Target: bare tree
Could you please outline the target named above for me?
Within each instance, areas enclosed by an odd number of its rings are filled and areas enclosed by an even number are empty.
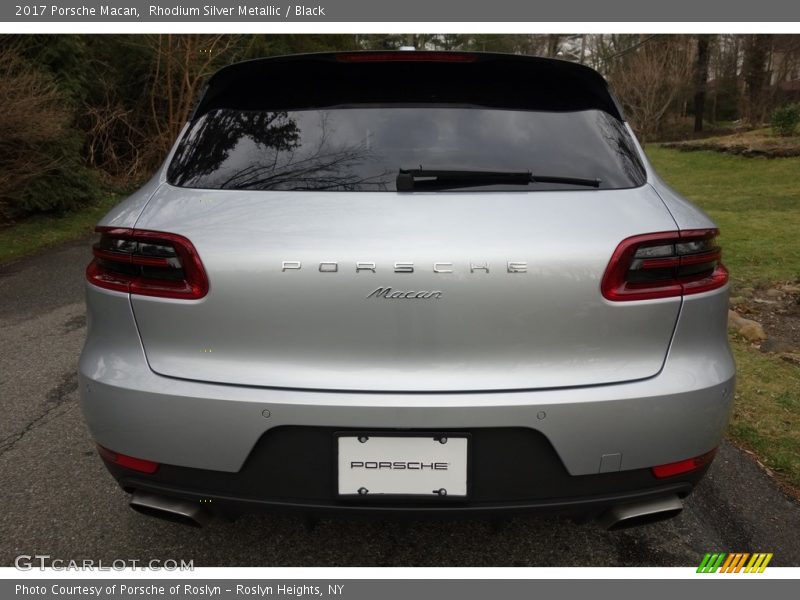
[[[561,42],[561,36],[556,34],[549,34],[547,37],[547,57],[556,57],[558,53]]]
[[[697,35],[696,46],[696,57],[694,69],[694,81],[695,85],[694,100],[694,132],[697,133],[703,131],[703,124],[705,109],[707,80],[710,54],[709,49],[712,36],[705,34]]]
[[[235,44],[235,37],[224,35],[208,35],[192,34],[178,35],[166,34],[149,38],[148,42],[154,47],[155,55],[150,102],[152,123],[156,132],[155,147],[159,156],[163,156],[188,119],[201,90],[202,83],[221,65],[232,61]]]
[[[150,140],[148,133],[141,128],[141,111],[126,107],[113,85],[101,79],[102,101],[84,104],[82,124],[86,133],[85,150],[87,165],[98,168],[114,177],[135,178],[142,171],[146,171],[152,166],[143,162],[143,150],[148,147]]]
[[[767,62],[771,48],[771,36],[760,34],[746,37],[743,68],[743,75],[746,87],[745,106],[744,114],[747,121],[750,125],[758,125],[764,121],[766,111],[765,90],[768,81]]]
[[[667,111],[685,90],[691,71],[690,51],[687,38],[680,36],[651,36],[647,43],[643,43],[634,50],[623,55],[611,66],[610,77],[631,121],[643,140],[652,139],[658,131],[662,119]]]

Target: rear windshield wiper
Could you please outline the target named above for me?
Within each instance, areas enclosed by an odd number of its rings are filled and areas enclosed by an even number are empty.
[[[597,178],[581,178],[539,175],[528,172],[485,171],[467,170],[404,169],[400,168],[396,180],[396,191],[406,191],[494,185],[527,185],[531,183],[551,183],[593,187],[598,188],[602,181]]]

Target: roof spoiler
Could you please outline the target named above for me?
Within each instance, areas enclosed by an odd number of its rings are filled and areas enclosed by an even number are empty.
[[[430,103],[517,109],[567,111],[600,109],[623,121],[623,110],[602,75],[587,66],[562,60],[520,55],[476,52],[404,51],[365,51],[351,52],[299,54],[250,60],[223,67],[210,78],[192,116],[193,120],[212,110],[223,108],[250,110],[300,110],[359,104],[399,104],[414,105]]]

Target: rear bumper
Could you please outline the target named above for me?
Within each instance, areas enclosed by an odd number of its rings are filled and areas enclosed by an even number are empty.
[[[434,496],[410,499],[376,496],[339,497],[336,492],[337,477],[333,444],[338,428],[291,426],[272,429],[260,438],[240,471],[233,473],[164,465],[152,474],[140,474],[112,464],[106,466],[127,492],[144,492],[198,503],[204,510],[227,515],[264,510],[288,509],[311,513],[342,513],[393,514],[416,513],[480,514],[501,512],[554,512],[579,515],[585,518],[595,517],[612,507],[670,496],[686,497],[701,478],[707,467],[679,476],[663,479],[655,478],[649,468],[581,476],[570,476],[544,435],[527,428],[486,428],[470,430],[471,458],[469,496],[464,498]]]
[[[97,442],[117,452],[162,464],[155,477],[112,469],[123,487],[194,499],[207,498],[218,504],[248,508],[290,506],[323,510],[462,511],[505,509],[565,509],[573,505],[600,508],[642,495],[687,494],[702,474],[701,470],[687,478],[656,480],[648,468],[701,455],[718,445],[726,427],[734,395],[735,367],[726,340],[726,290],[686,298],[662,372],[646,380],[600,386],[489,393],[348,393],[233,386],[175,379],[155,374],[147,365],[126,294],[90,289],[89,332],[79,366],[80,402],[91,433]],[[495,493],[473,496],[467,504],[419,504],[386,506],[340,502],[328,487],[324,494],[309,488],[301,477],[282,470],[265,479],[270,466],[261,455],[262,446],[290,431],[320,432],[328,440],[333,430],[374,430],[503,431],[487,455],[495,461],[530,465],[522,470],[508,472],[487,465],[485,478],[499,472],[512,488],[504,490],[495,479]],[[271,455],[317,484],[333,476],[333,470],[320,462],[304,464],[278,448]],[[539,440],[530,449],[509,453],[513,430]],[[317,439],[298,452],[319,457],[327,452]],[[290,489],[262,488],[260,481],[295,481]],[[260,464],[253,475],[247,471]]]

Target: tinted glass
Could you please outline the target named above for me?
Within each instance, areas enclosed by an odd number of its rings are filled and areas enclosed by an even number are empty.
[[[172,185],[212,189],[369,191],[394,191],[398,169],[429,169],[530,172],[535,175],[601,179],[600,188],[611,189],[635,187],[644,184],[644,169],[624,125],[606,112],[594,109],[569,112],[532,111],[434,105],[419,107],[385,106],[286,111],[215,109],[198,118],[182,140],[167,172]],[[481,190],[524,190],[583,189],[570,184],[534,183],[527,185],[498,185],[474,187]]]

